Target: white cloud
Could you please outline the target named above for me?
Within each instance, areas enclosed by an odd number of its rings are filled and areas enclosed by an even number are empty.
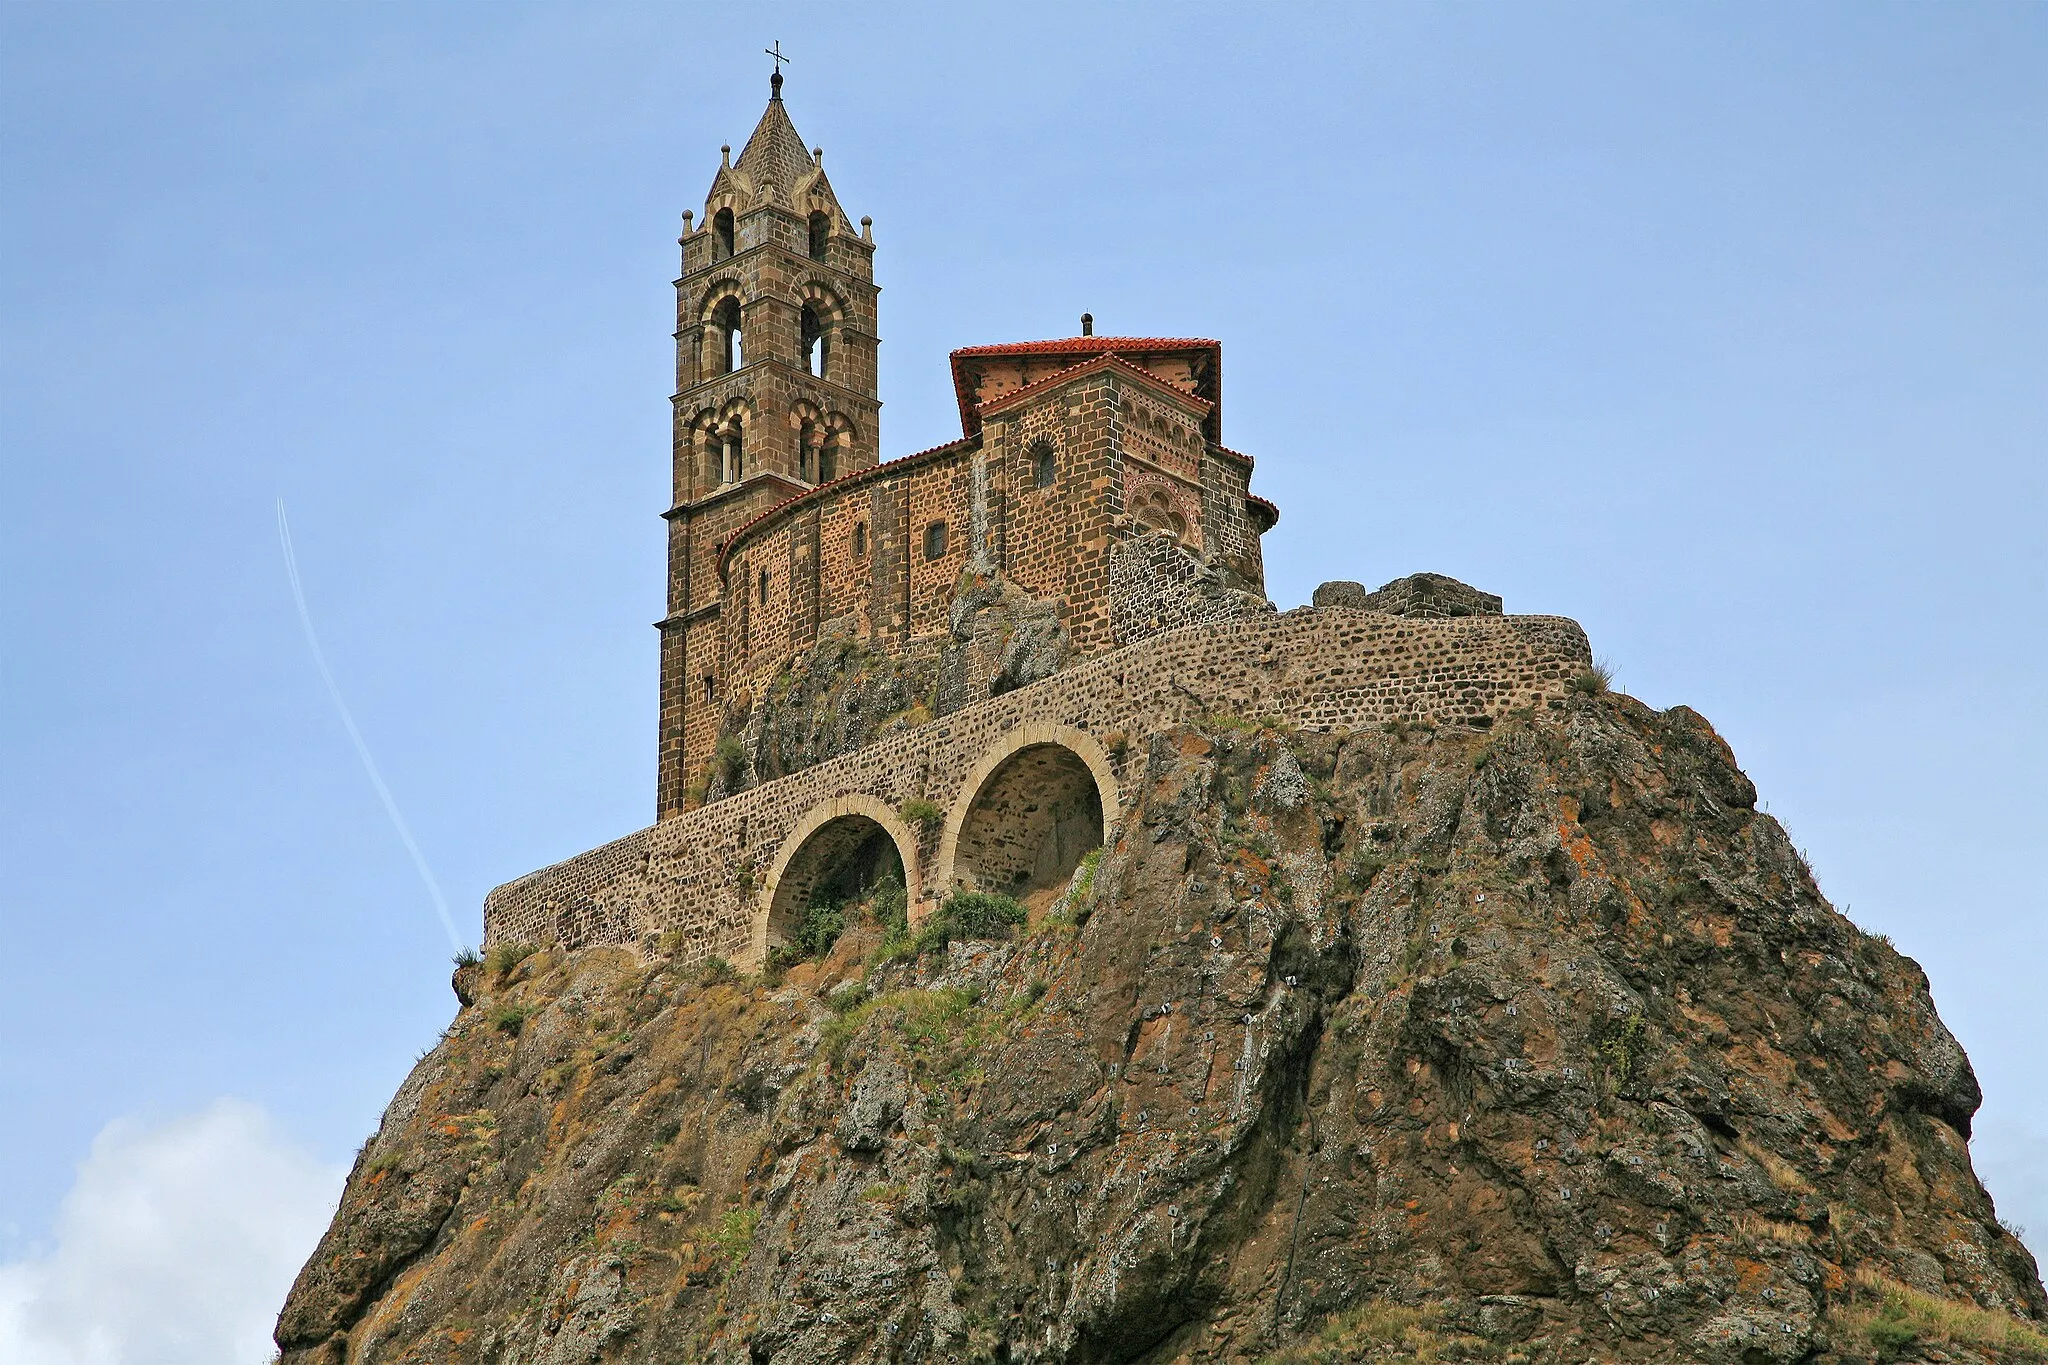
[[[0,1266],[0,1360],[9,1365],[259,1365],[271,1358],[270,1332],[289,1286],[332,1215],[345,1172],[321,1162],[280,1134],[265,1112],[253,1104],[222,1099],[199,1113],[151,1125],[134,1119],[118,1119],[99,1133],[57,1215],[53,1247]]]

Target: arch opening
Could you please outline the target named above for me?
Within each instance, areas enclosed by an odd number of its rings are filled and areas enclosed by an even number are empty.
[[[718,303],[713,313],[712,322],[718,333],[723,371],[729,373],[745,364],[742,313],[739,299],[728,296]]]
[[[716,261],[725,259],[735,254],[735,219],[730,207],[722,207],[714,213],[712,222],[713,234],[713,248],[712,259]]]
[[[830,216],[822,210],[813,210],[808,217],[808,254],[812,260],[825,261],[828,255],[831,230]]]
[[[806,373],[822,378],[827,377],[829,343],[823,321],[814,305],[806,303],[800,313],[800,348]]]
[[[959,828],[952,866],[953,881],[975,889],[1012,895],[1036,910],[1066,884],[1084,857],[1104,842],[1104,799],[1092,770],[1081,756],[1061,743],[1047,742],[1022,747],[995,768],[978,789]]]
[[[851,907],[893,882],[893,889],[906,884],[904,860],[895,837],[876,818],[852,812],[826,821],[804,839],[777,878],[767,918],[767,951],[769,965],[784,965],[825,955],[849,922]]]

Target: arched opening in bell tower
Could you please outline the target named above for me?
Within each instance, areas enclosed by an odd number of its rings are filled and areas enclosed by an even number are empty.
[[[815,210],[810,213],[808,221],[808,245],[810,258],[819,261],[826,261],[830,236],[830,219],[828,214],[822,211]]]
[[[800,347],[806,372],[820,378],[826,377],[828,358],[828,342],[822,320],[814,306],[806,302],[801,312],[800,329]]]
[[[743,423],[737,418],[733,418],[721,429],[719,436],[721,447],[721,483],[740,482],[744,476],[744,458]]]
[[[745,364],[741,307],[738,298],[728,297],[719,302],[714,311],[712,321],[720,336],[723,372],[729,373]]]
[[[713,243],[713,260],[722,260],[733,255],[735,251],[735,225],[732,210],[728,207],[716,211],[712,219]]]

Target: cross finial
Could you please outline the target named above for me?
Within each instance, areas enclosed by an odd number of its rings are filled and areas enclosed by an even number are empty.
[[[771,56],[774,62],[774,67],[771,77],[771,98],[779,101],[783,78],[780,67],[791,59],[780,52],[778,38],[769,49],[764,49],[764,53]]]

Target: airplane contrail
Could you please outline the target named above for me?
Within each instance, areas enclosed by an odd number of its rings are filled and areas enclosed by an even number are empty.
[[[339,713],[363,767],[399,837],[406,848],[428,892],[452,948],[459,953],[466,948],[456,930],[444,896],[379,771],[329,669],[312,623],[298,572],[283,499],[277,499],[277,519],[281,545],[293,595],[304,634],[325,686]]]

